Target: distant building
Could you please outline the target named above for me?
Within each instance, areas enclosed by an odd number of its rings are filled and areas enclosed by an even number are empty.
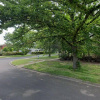
[[[2,45],[0,45],[0,50],[1,50],[5,47],[7,46],[4,44]]]
[[[30,50],[31,52],[35,52],[44,51],[41,49],[31,48]]]
[[[30,49],[28,54],[31,54],[35,52],[42,52],[44,50],[40,49],[32,48]]]

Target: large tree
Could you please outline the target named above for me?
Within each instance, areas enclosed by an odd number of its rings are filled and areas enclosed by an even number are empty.
[[[17,27],[13,33],[7,33],[4,38],[5,38],[6,42],[6,44],[9,48],[9,46],[15,48],[13,49],[17,51],[21,50],[23,52],[27,52],[31,49],[29,48],[33,48],[34,44],[34,38],[33,40],[35,31],[33,30],[34,31],[30,31],[30,28],[24,25],[19,25],[21,26],[17,26]]]
[[[73,57],[73,67],[74,69],[77,68],[78,58],[79,52],[81,48],[81,46],[85,44],[85,42],[89,42],[87,41],[92,38],[95,34],[96,33],[92,31],[95,25],[97,28],[97,24],[96,21],[100,20],[100,4],[99,0],[19,0],[7,0],[5,1],[1,0],[3,4],[3,6],[1,6],[1,17],[0,15],[1,23],[1,28],[6,28],[10,26],[14,26],[15,25],[24,23],[28,25],[34,29],[36,29],[39,31],[40,31],[44,28],[48,27],[49,29],[53,31],[53,34],[47,35],[47,37],[58,37],[59,39],[63,39],[70,47],[72,49]],[[46,35],[42,35],[43,37],[46,38]],[[43,32],[42,34],[44,34]]]

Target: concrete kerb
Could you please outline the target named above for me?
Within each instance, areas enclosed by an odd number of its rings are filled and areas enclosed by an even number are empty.
[[[100,88],[100,84],[92,83],[88,81],[82,81],[82,80],[69,77],[65,76],[60,76],[52,75],[47,73],[39,72],[35,70],[28,69],[24,67],[26,65],[24,65],[20,67],[13,65],[12,64],[12,62],[15,60],[12,60],[9,64],[12,66],[18,68],[32,72],[39,73],[39,74],[43,74],[57,78],[67,80],[78,83],[83,84],[94,87],[96,87]],[[42,62],[47,61],[45,60],[41,61],[39,62]],[[53,60],[57,60],[55,59],[50,59]],[[38,61],[37,63],[39,63]],[[34,62],[33,64],[35,64]],[[27,65],[28,65],[28,64],[27,63]]]
[[[17,66],[12,64],[12,63],[15,59],[11,61],[10,60],[9,65],[10,65],[14,67],[18,67]],[[30,59],[28,58],[23,58],[26,59]],[[21,59],[17,59],[15,60],[19,60]]]
[[[32,62],[27,64],[19,65],[14,65],[11,63],[15,60],[11,60],[13,61],[10,61],[9,65],[10,63],[10,65],[15,67],[18,68],[22,68],[23,66],[23,69],[25,65],[33,64],[45,61],[45,60],[40,61],[36,62]],[[24,58],[27,59],[31,59],[29,58]],[[38,59],[33,59],[36,60]],[[19,60],[19,59],[18,58],[18,60]]]
[[[18,68],[21,68],[25,66],[26,65],[33,64],[41,62],[47,61],[49,60],[42,60],[37,62],[27,63],[29,64],[18,65],[14,65],[11,63],[15,60],[12,60],[9,64],[12,66],[14,66]],[[56,59],[50,59],[50,61],[55,60],[59,59],[58,58]],[[24,58],[27,59],[31,59],[29,58]],[[38,59],[33,59],[36,60]],[[19,59],[18,58],[18,60],[19,60]]]
[[[65,76],[60,76],[52,75],[47,73],[39,72],[38,71],[29,69],[23,67],[20,69],[27,70],[28,71],[37,73],[46,75],[50,76],[61,79],[67,80],[78,83],[83,84],[90,86],[96,87],[100,88],[100,84],[93,83],[86,81],[82,81],[82,80],[69,77]]]

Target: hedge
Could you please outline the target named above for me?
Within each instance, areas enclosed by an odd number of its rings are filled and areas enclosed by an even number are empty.
[[[5,56],[16,55],[23,55],[23,53],[21,52],[5,52],[1,55]]]

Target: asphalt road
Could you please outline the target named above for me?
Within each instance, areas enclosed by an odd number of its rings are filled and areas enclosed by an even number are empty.
[[[70,80],[57,77],[56,77],[42,73],[34,72],[35,71],[26,70],[22,68],[17,68],[13,66],[10,65],[9,62],[15,59],[19,59],[17,58],[0,58],[0,100],[100,100],[100,87],[98,86],[93,86],[86,84],[82,84],[84,83],[77,82]]]

